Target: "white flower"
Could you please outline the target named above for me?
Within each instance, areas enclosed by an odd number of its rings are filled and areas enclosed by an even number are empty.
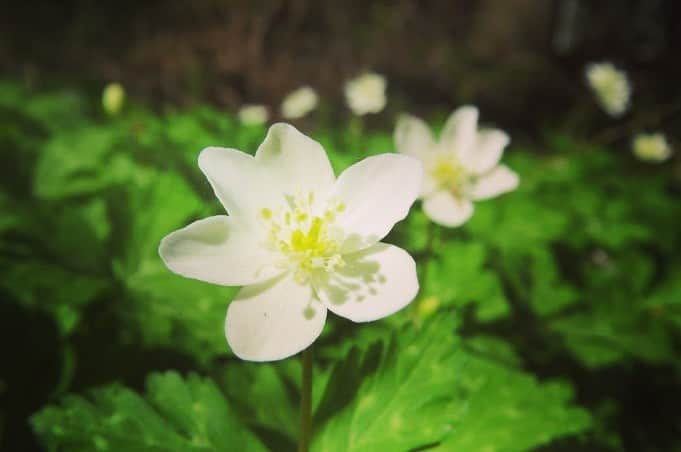
[[[112,116],[117,114],[121,111],[125,101],[125,91],[121,84],[117,83],[108,83],[102,93],[102,106],[105,111]]]
[[[672,150],[663,133],[654,133],[648,134],[640,133],[633,138],[632,146],[634,154],[640,159],[642,160],[654,162],[661,162],[666,160],[671,156]]]
[[[318,96],[314,89],[308,86],[304,86],[293,91],[283,100],[281,107],[281,113],[284,118],[293,119],[302,118],[317,107],[318,103]]]
[[[504,148],[509,142],[509,136],[501,130],[477,130],[478,109],[472,106],[464,106],[453,112],[445,124],[439,142],[435,141],[427,124],[420,119],[407,115],[401,116],[395,130],[395,141],[398,152],[416,157],[423,161],[425,174],[420,196],[423,201],[423,208],[428,217],[438,224],[451,227],[461,225],[471,217],[474,209],[472,201],[487,199],[515,189],[518,184],[518,176],[506,166],[499,164]]]
[[[337,179],[321,145],[287,124],[274,124],[254,156],[232,149],[209,147],[201,152],[198,163],[229,216],[219,215],[200,220],[170,234],[161,241],[159,252],[169,269],[183,276],[228,286],[244,286],[228,307],[225,326],[227,340],[236,355],[246,360],[263,361],[283,359],[308,347],[321,334],[328,309],[355,322],[372,321],[394,313],[409,304],[418,291],[415,262],[404,249],[380,242],[397,222],[405,217],[416,198],[422,182],[422,166],[418,160],[397,154],[385,154],[369,157],[348,168]]]
[[[369,113],[377,113],[383,110],[386,104],[386,81],[384,77],[375,73],[369,72],[347,82],[345,86],[345,93],[346,101],[351,110],[358,116],[362,116]]]
[[[238,117],[240,122],[244,125],[248,126],[259,125],[266,123],[269,117],[268,111],[266,106],[257,104],[244,104],[240,109],[238,113]]]
[[[596,95],[597,100],[606,113],[614,117],[622,115],[628,109],[631,93],[631,88],[630,83],[625,72],[617,69],[612,63],[606,62],[601,63],[592,63],[587,66],[585,71],[587,80],[590,86]]]

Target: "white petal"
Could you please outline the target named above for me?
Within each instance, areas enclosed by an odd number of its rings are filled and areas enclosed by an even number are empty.
[[[450,193],[446,191],[439,191],[428,197],[423,202],[423,209],[427,216],[434,222],[444,226],[453,227],[459,226],[464,223],[472,216],[474,208],[472,202],[466,199],[456,198]]]
[[[422,159],[427,156],[428,151],[432,151],[435,144],[431,131],[427,124],[423,120],[407,114],[399,116],[394,134],[395,144],[398,152],[418,158]]]
[[[339,177],[335,189],[336,196],[345,206],[345,210],[337,216],[336,224],[346,235],[346,240],[343,246],[344,252],[352,252],[372,245],[381,239],[391,230],[395,223],[405,218],[420,191],[423,174],[421,161],[408,156],[396,154],[381,154],[364,159],[345,170]]]
[[[183,276],[221,285],[236,286],[251,284],[267,280],[282,272],[273,265],[272,254],[258,242],[258,237],[252,229],[227,216],[215,216],[197,221],[164,237],[159,246],[159,253],[162,259],[170,270]]]
[[[234,353],[242,359],[252,361],[272,361],[287,358],[305,349],[315,341],[323,329],[326,317],[326,307],[313,298],[313,292],[310,285],[299,285],[289,274],[260,284],[243,288],[229,305],[225,325],[225,332],[227,340]]]
[[[473,152],[477,135],[478,108],[472,106],[463,106],[453,112],[445,124],[442,132],[440,141],[442,146],[450,151],[455,153],[461,160],[466,160],[467,155]]]
[[[208,179],[217,197],[228,212],[232,215],[238,216],[240,220],[255,219],[255,212],[264,205],[268,204],[266,200],[273,196],[265,183],[266,179],[263,173],[252,156],[243,152],[233,149],[214,147],[208,147],[201,152],[198,159],[199,167]]]
[[[504,165],[499,165],[490,172],[482,176],[472,188],[469,193],[472,199],[477,200],[487,199],[515,189],[519,183],[519,179],[517,174]]]
[[[486,130],[478,133],[476,143],[475,150],[467,156],[468,162],[462,162],[469,170],[475,174],[483,174],[491,170],[499,161],[503,153],[504,149],[508,144],[510,140],[507,134],[500,130]]]
[[[267,184],[276,184],[285,194],[294,195],[300,190],[319,190],[330,189],[335,181],[334,173],[327,155],[322,146],[317,142],[303,134],[290,124],[278,123],[271,126],[265,139],[256,152],[255,159],[266,171],[268,175]],[[258,186],[251,186],[250,190],[260,190]]]
[[[419,289],[415,263],[412,257],[404,250],[398,247],[383,243],[377,243],[371,247],[358,252],[343,256],[346,264],[339,272],[329,275],[323,275],[314,282],[316,292],[320,299],[332,312],[356,322],[366,322],[376,320],[392,314],[403,308],[413,300]]]

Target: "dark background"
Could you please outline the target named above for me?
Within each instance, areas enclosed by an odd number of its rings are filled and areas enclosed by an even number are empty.
[[[584,87],[583,67],[589,61],[611,60],[627,71],[633,82],[638,113],[656,110],[681,96],[681,3],[675,0],[501,0],[365,1],[322,2],[311,0],[249,1],[109,1],[68,0],[56,2],[28,0],[6,5],[0,15],[0,69],[38,84],[60,78],[72,82],[90,82],[99,89],[106,80],[120,80],[132,96],[160,105],[169,103],[183,105],[205,101],[234,109],[246,101],[277,105],[286,93],[305,83],[315,87],[325,99],[340,99],[342,82],[367,68],[387,75],[391,102],[425,113],[437,107],[449,110],[454,105],[471,102],[480,106],[484,115],[507,127],[531,132],[546,126],[563,127],[565,121],[599,129],[607,118],[600,113]]]
[[[0,67],[3,77],[20,78],[35,86],[61,84],[85,86],[98,93],[106,82],[114,80],[122,82],[131,98],[159,107],[209,102],[233,111],[246,102],[262,102],[275,109],[285,94],[305,83],[317,89],[325,100],[342,102],[342,83],[362,70],[371,69],[387,76],[392,106],[427,115],[469,102],[480,106],[482,115],[527,140],[540,136],[548,128],[559,128],[612,143],[628,140],[631,132],[646,127],[678,132],[681,119],[676,114],[681,95],[681,3],[677,0],[504,0],[362,1],[322,2],[311,0],[252,1],[130,1],[101,2],[84,0],[30,1],[5,2],[0,13]],[[577,365],[567,362],[528,363],[539,376],[568,375],[577,383],[578,398],[585,404],[607,392],[628,404],[617,420],[625,442],[634,451],[639,444],[671,444],[669,433],[678,419],[681,391],[672,373],[660,369],[626,368],[579,374]],[[0,302],[0,341],[10,380],[35,374],[27,394],[8,394],[9,431],[21,451],[37,447],[25,419],[46,401],[59,373],[57,334],[49,318],[25,313],[14,306]],[[633,83],[635,111],[615,121],[600,111],[584,83],[583,70],[586,63],[608,59],[627,71]],[[81,353],[100,363],[130,360],[146,362],[149,368],[170,362],[180,370],[183,366],[176,356],[147,355],[132,349],[89,350],[90,336],[74,340]],[[109,375],[104,367],[88,381],[76,381],[76,386],[85,387],[100,383],[96,375]],[[142,385],[144,371],[132,376],[118,370],[132,385]],[[563,450],[574,450],[574,444],[567,443]]]

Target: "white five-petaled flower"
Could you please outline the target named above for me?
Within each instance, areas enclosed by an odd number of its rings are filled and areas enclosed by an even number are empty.
[[[595,94],[598,102],[606,113],[614,117],[621,116],[628,109],[631,93],[631,86],[629,81],[625,72],[616,68],[612,63],[606,62],[600,63],[592,63],[586,66],[585,72],[588,83]]]
[[[633,152],[639,159],[652,162],[661,162],[666,160],[672,155],[672,150],[664,134],[658,132],[649,134],[641,133],[635,136],[632,143]]]
[[[418,291],[415,262],[405,250],[379,241],[406,215],[417,196],[422,182],[422,165],[417,159],[397,154],[385,154],[369,157],[348,168],[337,179],[322,145],[287,124],[274,124],[254,156],[232,149],[209,147],[199,154],[199,166],[207,177],[216,195],[229,214],[202,219],[168,235],[161,242],[159,252],[168,268],[183,276],[228,286],[244,286],[228,307],[225,326],[227,340],[236,355],[246,360],[268,361],[286,358],[308,347],[321,333],[328,310],[356,322],[372,321],[390,315],[409,304]]]
[[[318,96],[314,89],[308,86],[303,86],[290,93],[283,101],[281,107],[281,113],[284,118],[289,119],[293,119],[302,118],[317,107],[318,103]]]
[[[450,227],[459,226],[470,218],[474,211],[473,201],[487,199],[515,189],[518,184],[518,176],[506,166],[499,164],[503,151],[510,138],[503,131],[494,129],[477,131],[478,109],[472,106],[464,106],[453,112],[445,124],[439,142],[435,141],[427,124],[418,118],[407,115],[401,116],[396,127],[394,136],[398,152],[418,158],[424,163],[424,182],[419,196],[423,201],[423,208],[427,216],[436,223]]]
[[[367,72],[349,81],[345,85],[345,95],[347,104],[354,114],[361,116],[371,113],[377,113],[383,110],[386,104],[386,81],[384,76],[371,72]]]
[[[240,122],[244,125],[248,126],[257,125],[261,125],[267,122],[269,115],[268,111],[266,106],[258,104],[245,104],[239,109],[238,116]]]

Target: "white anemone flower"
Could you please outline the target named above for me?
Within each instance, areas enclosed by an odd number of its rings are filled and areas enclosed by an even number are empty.
[[[423,201],[423,208],[427,216],[434,222],[444,226],[453,227],[461,225],[472,216],[474,209],[473,202],[490,198],[515,189],[519,182],[518,176],[506,166],[499,164],[504,148],[509,142],[509,137],[504,131],[494,129],[477,130],[478,111],[476,107],[464,106],[453,112],[445,124],[439,142],[435,141],[427,124],[420,119],[407,115],[401,116],[396,127],[394,136],[398,152],[418,158],[424,163],[424,182],[419,196]]]
[[[263,105],[257,104],[244,104],[240,109],[238,113],[238,117],[241,124],[248,126],[261,125],[267,122],[269,115],[267,107]]]
[[[631,94],[631,86],[629,81],[625,72],[616,68],[611,62],[603,62],[601,63],[592,63],[586,66],[585,72],[588,83],[595,94],[598,102],[605,112],[614,117],[618,117],[625,113],[629,105]]]
[[[371,113],[377,113],[383,110],[386,104],[386,81],[384,76],[371,72],[367,72],[347,82],[345,86],[345,92],[346,102],[355,115],[362,116]]]
[[[289,119],[297,119],[305,116],[317,107],[318,103],[318,96],[315,90],[308,86],[304,86],[295,90],[286,96],[281,106],[281,113],[284,118]]]
[[[664,134],[658,132],[649,134],[641,133],[635,136],[632,143],[633,152],[641,160],[653,162],[662,162],[668,159],[672,155],[672,150]]]
[[[422,182],[422,166],[418,160],[397,154],[385,154],[369,157],[348,168],[337,179],[322,145],[287,124],[274,124],[254,156],[232,149],[209,147],[200,152],[198,163],[228,214],[199,220],[166,236],[160,244],[159,253],[170,270],[183,276],[225,286],[244,286],[228,307],[225,325],[226,338],[235,354],[244,360],[267,361],[283,359],[306,349],[321,334],[328,310],[356,322],[368,322],[388,316],[409,304],[419,290],[414,259],[403,249],[379,241],[406,215],[417,196]]]

